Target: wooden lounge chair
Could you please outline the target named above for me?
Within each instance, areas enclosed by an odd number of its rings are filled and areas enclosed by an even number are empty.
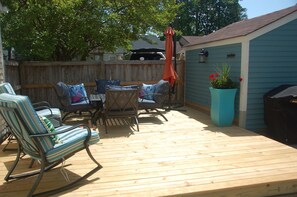
[[[99,140],[98,132],[91,130],[87,125],[79,125],[73,126],[63,125],[54,129],[50,122],[43,117],[39,117],[27,96],[15,95],[4,93],[0,95],[0,113],[10,127],[13,134],[16,138],[18,142],[18,152],[15,161],[4,178],[7,182],[12,180],[25,178],[34,175],[38,175],[27,196],[41,195],[48,196],[65,190],[77,185],[79,181],[83,180],[102,168],[92,155],[89,149],[89,145],[96,144]],[[49,190],[38,194],[34,194],[45,172],[51,169],[76,153],[85,149],[90,158],[96,165],[96,167],[83,176],[72,182],[59,188]],[[40,170],[27,172],[20,174],[13,174],[14,171],[20,159],[20,156],[22,152],[31,157],[32,159],[40,161]],[[23,179],[24,184],[29,184],[26,179]]]

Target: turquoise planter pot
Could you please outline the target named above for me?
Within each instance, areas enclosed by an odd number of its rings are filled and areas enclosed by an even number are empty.
[[[216,89],[211,87],[209,88],[211,95],[211,119],[214,124],[218,126],[224,127],[225,126],[231,126],[233,122],[234,118],[234,107],[235,97],[237,89]]]

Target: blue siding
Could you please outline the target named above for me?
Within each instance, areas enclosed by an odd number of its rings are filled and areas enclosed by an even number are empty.
[[[256,130],[261,130],[266,127],[264,123],[263,99],[263,95],[270,90],[282,84],[297,84],[297,20],[290,22],[261,36],[256,38],[250,42],[249,72],[248,96],[246,125],[247,129]]]
[[[210,53],[205,63],[199,63],[199,55],[200,49],[186,51],[186,76],[185,93],[185,97],[186,101],[208,107],[210,106],[210,95],[209,88],[210,84],[209,75],[215,72],[215,67],[224,63],[228,63],[231,67],[231,76],[232,80],[239,82],[240,72],[241,48],[241,44],[231,44],[233,45],[220,46],[216,47],[204,48]],[[239,103],[238,98],[238,90],[236,98],[236,114],[238,114]],[[227,58],[227,54],[234,53],[236,57]]]

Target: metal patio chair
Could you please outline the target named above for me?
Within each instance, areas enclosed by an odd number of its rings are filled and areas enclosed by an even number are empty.
[[[96,144],[99,140],[98,132],[92,130],[87,126],[82,124],[74,126],[63,125],[52,130],[50,130],[49,123],[45,125],[34,109],[28,97],[20,95],[13,95],[4,93],[0,95],[0,113],[10,127],[13,134],[16,138],[18,142],[18,152],[15,161],[4,178],[7,182],[11,180],[20,179],[35,175],[38,175],[27,196],[43,195],[48,196],[65,190],[77,185],[78,182],[85,179],[103,167],[95,160],[89,149],[89,145]],[[76,153],[81,150],[85,150],[90,158],[96,165],[96,167],[83,176],[68,184],[59,188],[49,190],[38,194],[34,194],[45,172],[51,169]],[[40,170],[27,172],[20,174],[13,174],[14,171],[20,159],[20,156],[22,152],[34,159],[40,161]]]
[[[160,115],[167,121],[169,120],[163,115],[159,109],[164,109],[164,105],[168,102],[169,97],[170,85],[168,81],[160,80],[159,82],[155,84],[151,84],[151,92],[142,91],[144,87],[142,87],[139,100],[139,110],[143,110],[137,115],[146,114],[153,114]]]
[[[137,131],[139,131],[138,118],[138,104],[139,88],[123,87],[117,86],[119,87],[110,88],[106,88],[105,96],[105,100],[102,115],[103,113],[103,120],[106,132],[107,134],[107,119],[112,118],[133,118],[135,122],[137,127]]]
[[[41,101],[41,102],[34,103],[32,104],[38,115],[47,117],[49,119],[53,122],[55,126],[60,126],[62,123],[61,115],[61,111],[57,108],[52,108],[49,103],[45,101]],[[14,95],[16,95],[16,94],[13,88],[10,83],[6,82],[0,84],[0,93],[6,93]],[[8,133],[7,144],[3,147],[2,151],[6,151],[8,146],[14,139],[14,138],[11,133],[9,125],[4,128],[6,129]]]
[[[59,108],[54,108],[46,101],[40,101],[42,102],[38,102],[32,103],[32,104],[38,115],[47,117],[48,118],[55,123],[55,126],[60,126],[62,123],[61,114],[61,110],[60,112]],[[14,95],[16,95],[15,91],[14,90],[10,83],[6,82],[0,84],[0,93],[6,93]]]
[[[71,86],[66,84],[62,82],[58,82],[58,83],[54,85],[54,88],[61,106],[61,108],[64,113],[63,118],[62,116],[62,121],[64,121],[72,114],[81,116],[83,112],[87,112],[91,115],[90,116],[92,120],[94,115],[92,111],[98,109],[98,106],[91,103],[89,99],[86,94],[86,92],[83,85],[83,88],[82,86],[85,95],[82,99],[77,102],[72,102],[70,88]],[[80,85],[82,84],[77,84]]]

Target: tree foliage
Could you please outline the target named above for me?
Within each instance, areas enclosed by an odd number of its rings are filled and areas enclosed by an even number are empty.
[[[83,60],[92,50],[97,49],[107,51],[112,51],[119,47],[128,47],[131,40],[137,39],[139,35],[146,33],[148,30],[153,29],[157,31],[163,31],[168,24],[173,21],[178,7],[174,0],[74,0],[6,0],[1,0],[2,4],[8,7],[9,12],[1,15],[2,32],[4,45],[5,47],[13,46],[18,54],[23,58],[32,60],[71,60],[78,57]]]
[[[238,0],[177,0],[177,3],[182,5],[177,14],[174,24],[175,29],[179,30],[182,35],[186,35],[188,36],[195,35],[197,36],[206,35],[224,27],[230,24],[241,20],[246,18],[246,9],[241,7]]]

